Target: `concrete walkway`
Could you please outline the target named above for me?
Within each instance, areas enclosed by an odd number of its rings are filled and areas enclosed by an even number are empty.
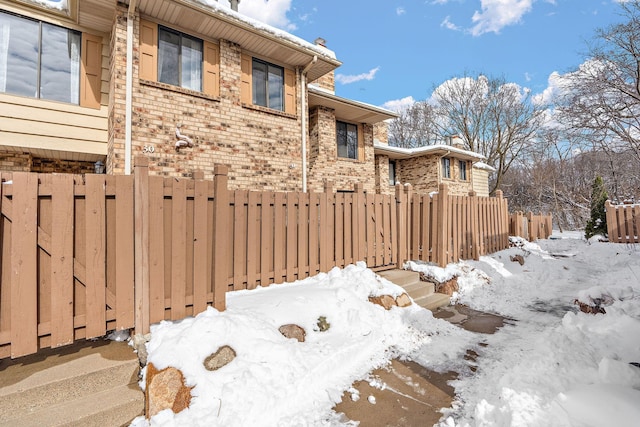
[[[354,393],[346,393],[339,404],[335,406],[334,410],[345,415],[349,420],[360,421],[360,427],[379,427],[432,426],[442,418],[441,408],[450,408],[456,391],[447,383],[457,377],[456,372],[438,373],[413,362],[394,360],[389,366],[370,373],[375,385],[384,384],[383,388],[370,386],[370,381],[360,381],[353,384],[353,388],[357,390],[355,394],[359,399],[353,400]],[[480,312],[461,305],[454,305],[440,308],[434,312],[434,317],[443,319],[467,330],[480,333],[492,334],[505,324],[506,319],[493,314]],[[475,352],[469,351],[467,357],[476,357]],[[375,404],[368,400],[369,396],[373,396]]]

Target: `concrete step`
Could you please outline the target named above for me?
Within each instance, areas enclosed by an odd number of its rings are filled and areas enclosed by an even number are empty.
[[[409,284],[402,285],[402,286],[408,294],[409,293],[413,292],[414,290],[421,289],[426,285],[426,286],[431,287],[435,289],[435,286],[431,283],[429,282],[417,281]]]
[[[41,408],[34,411],[24,412],[15,417],[0,421],[0,426],[5,427],[15,426],[28,427],[85,427],[124,426],[129,425],[134,418],[144,413],[144,397],[137,385],[120,386],[65,402]]]
[[[425,282],[420,282],[420,286],[414,287],[411,289],[404,288],[407,292],[410,297],[414,300],[419,300],[417,299],[423,298],[432,294],[435,292],[434,288],[434,284]]]
[[[418,272],[396,269],[378,272],[377,274],[382,277],[400,286],[412,284],[420,281]]]
[[[429,295],[416,300],[414,298],[414,302],[422,307],[432,311],[437,310],[438,308],[446,306],[450,304],[450,296],[446,294],[437,293],[433,293]]]
[[[102,413],[117,416],[123,411],[128,417],[131,411],[122,408],[137,408],[136,413],[129,420],[141,413],[144,407],[144,395],[137,385],[139,366],[138,359],[132,348],[123,342],[107,341],[83,342],[58,349],[46,349],[36,354],[13,360],[2,359],[0,366],[0,425],[28,425],[30,418],[37,420],[34,425],[67,425],[75,419],[80,419],[80,414],[74,414],[71,408],[77,406],[84,416],[91,420]],[[114,423],[104,423],[101,425],[122,425],[115,419]],[[54,411],[60,411],[60,416],[52,416]],[[43,414],[39,419],[37,414]]]

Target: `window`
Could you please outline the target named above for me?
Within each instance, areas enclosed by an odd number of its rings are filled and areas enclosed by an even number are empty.
[[[244,106],[254,106],[267,108],[271,110],[278,111],[293,115],[297,115],[296,90],[296,72],[292,69],[270,63],[243,53],[241,57],[241,76],[240,89],[241,101]]]
[[[392,160],[389,160],[389,185],[393,186],[396,182],[396,162]]]
[[[467,181],[467,163],[468,162],[460,160],[462,161],[459,161],[459,174],[460,180],[465,181]]]
[[[196,38],[178,31],[157,24],[149,21],[140,20],[140,59],[139,78],[148,81],[164,83],[213,96],[219,96],[219,46],[214,43]]]
[[[284,111],[284,68],[253,58],[252,68],[253,104],[277,110]]]
[[[80,104],[80,67],[81,33],[61,27],[11,14],[0,12],[0,92],[76,104]]]
[[[158,80],[161,82],[197,91],[202,91],[202,75],[203,53],[203,41],[164,27],[159,27],[158,30],[159,37],[158,42]]]
[[[358,157],[358,129],[356,125],[338,121],[336,125],[337,146],[338,156],[342,158],[357,159]]]
[[[442,177],[445,178],[450,179],[451,177],[450,159],[448,158],[442,158]]]

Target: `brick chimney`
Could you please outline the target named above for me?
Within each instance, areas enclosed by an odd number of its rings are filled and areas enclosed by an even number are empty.
[[[310,83],[330,92],[335,94],[335,73],[333,70],[328,73],[322,76],[314,81]],[[326,49],[326,40],[319,37],[314,41],[315,45],[319,46]]]
[[[240,2],[240,0],[229,0],[231,9],[237,12],[238,10],[238,5]]]

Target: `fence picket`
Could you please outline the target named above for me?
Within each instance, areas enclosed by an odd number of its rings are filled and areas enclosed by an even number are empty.
[[[73,311],[73,247],[74,225],[74,184],[72,175],[53,175],[53,180],[51,202],[51,212],[52,218],[51,235],[51,342],[53,347],[69,344],[73,342],[74,338]],[[129,307],[132,316],[134,307]]]
[[[194,191],[193,240],[193,315],[197,314],[205,310],[208,302],[208,292],[210,280],[208,257],[208,236],[210,235],[207,218],[208,214],[208,183],[203,180],[205,174],[194,175],[195,181]]]
[[[106,286],[105,270],[106,266],[105,211],[105,177],[101,175],[86,175],[86,182],[85,211],[86,221],[85,247],[86,253],[85,289],[86,299],[86,338],[102,337],[106,331],[106,316],[105,312],[106,300],[105,290]]]

